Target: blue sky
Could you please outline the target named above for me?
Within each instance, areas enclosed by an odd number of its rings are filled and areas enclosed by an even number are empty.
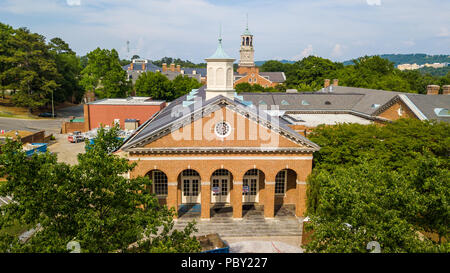
[[[0,0],[0,22],[17,27],[26,27],[49,38],[59,37],[68,42],[78,55],[83,55],[97,47],[117,49],[122,58],[135,54],[147,59],[159,59],[165,56],[177,57],[197,62],[201,62],[215,51],[220,24],[221,24],[224,49],[229,55],[238,59],[240,35],[245,29],[247,12],[249,19],[249,29],[254,34],[255,60],[282,59],[297,60],[309,55],[316,55],[337,61],[341,61],[365,55],[392,53],[411,53],[450,54],[450,0],[277,0],[89,0]],[[127,52],[126,41],[130,41],[130,53]]]

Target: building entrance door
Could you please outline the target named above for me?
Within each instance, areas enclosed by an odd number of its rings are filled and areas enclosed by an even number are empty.
[[[218,170],[213,174],[212,179],[212,188],[211,186],[212,194],[212,203],[228,203],[229,201],[230,177],[230,173],[226,170]],[[220,172],[217,171],[222,171]]]
[[[200,203],[199,186],[199,180],[194,178],[186,178],[184,179],[183,180],[183,186],[182,203],[188,203],[186,204],[196,203]]]
[[[243,196],[243,200],[242,198],[243,203],[253,203],[258,202],[258,188],[259,174],[258,170],[250,170],[244,175],[243,182],[243,190],[242,194]]]

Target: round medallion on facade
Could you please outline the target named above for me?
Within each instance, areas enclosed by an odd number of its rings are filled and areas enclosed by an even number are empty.
[[[231,132],[231,128],[230,124],[224,121],[219,121],[221,122],[216,123],[215,128],[215,134],[219,137],[227,137]]]

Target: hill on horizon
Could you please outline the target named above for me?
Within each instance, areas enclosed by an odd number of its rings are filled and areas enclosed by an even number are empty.
[[[426,63],[450,63],[450,55],[429,55],[421,53],[415,54],[386,54],[378,55],[382,58],[387,59],[395,64],[396,66],[400,64],[415,64],[422,65]],[[351,65],[353,64],[352,60],[348,60],[343,62],[344,65]]]
[[[386,54],[378,55],[382,58],[387,59],[392,62],[396,65],[408,63],[411,64],[415,63],[419,65],[422,65],[426,63],[450,63],[450,55],[443,55],[445,54],[437,55],[430,55],[422,53],[417,53],[413,54]],[[269,60],[262,60],[260,61],[255,61],[256,66],[260,66]],[[296,61],[289,60],[283,59],[284,60],[277,60],[282,63],[295,63]],[[345,65],[352,65],[354,61],[350,60],[346,60],[348,61],[341,62]]]

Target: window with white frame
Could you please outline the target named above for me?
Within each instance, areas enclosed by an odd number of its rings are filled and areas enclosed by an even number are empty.
[[[158,171],[157,170],[152,172],[153,191],[156,195],[161,196],[167,196],[168,192],[168,182],[166,174],[164,172]]]
[[[284,195],[286,191],[287,177],[287,170],[283,170],[277,173],[275,180],[275,194],[280,195]]]

